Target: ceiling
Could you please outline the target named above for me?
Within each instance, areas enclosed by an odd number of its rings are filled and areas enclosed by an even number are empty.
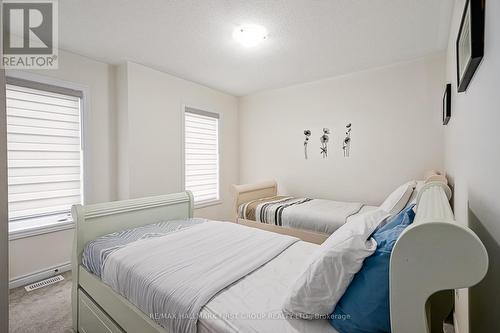
[[[61,48],[113,64],[129,60],[239,96],[256,92],[329,77],[417,58],[446,49],[454,0],[191,0],[59,0],[59,32]],[[246,23],[260,24],[266,27],[269,33],[268,38],[260,45],[251,49],[245,49],[232,39],[233,28]]]

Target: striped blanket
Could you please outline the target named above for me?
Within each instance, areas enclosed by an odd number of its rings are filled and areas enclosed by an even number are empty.
[[[348,221],[348,218],[358,213],[364,205],[356,202],[341,202],[329,200],[304,198],[297,198],[286,196],[277,196],[254,200],[240,205],[238,213],[239,218],[279,226],[308,230],[321,233],[330,234]]]
[[[82,254],[82,264],[87,270],[101,278],[102,269],[109,255],[131,243],[141,240],[164,236],[170,233],[199,224],[206,222],[207,219],[195,218],[190,219],[165,221],[153,224],[145,225],[137,228],[124,230],[101,236],[87,243]]]
[[[262,198],[240,205],[239,210],[239,217],[245,219],[268,224],[272,224],[280,226],[283,226],[283,211],[288,207],[301,204],[313,200],[308,198],[297,198],[286,196],[276,196],[274,197]]]

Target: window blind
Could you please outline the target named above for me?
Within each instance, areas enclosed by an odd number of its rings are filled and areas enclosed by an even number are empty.
[[[9,218],[10,222],[59,214],[65,214],[69,213],[71,206],[82,202],[81,168],[82,160],[80,137],[80,97],[68,95],[16,85],[6,84],[7,118],[8,178],[8,195]]]
[[[219,200],[219,129],[219,118],[218,114],[190,108],[185,108],[185,189],[192,191],[196,205]]]

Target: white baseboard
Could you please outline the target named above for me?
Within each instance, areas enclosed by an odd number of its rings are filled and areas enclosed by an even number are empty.
[[[71,270],[71,262],[68,262],[39,271],[21,276],[14,278],[9,281],[9,289],[11,289],[23,286],[45,279],[64,272]]]

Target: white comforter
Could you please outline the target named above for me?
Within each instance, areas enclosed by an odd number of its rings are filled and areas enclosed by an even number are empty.
[[[364,204],[353,202],[342,202],[318,199],[314,199],[297,205],[290,206],[283,210],[282,217],[282,225],[289,227],[314,231],[329,234],[331,234],[346,222],[349,217],[359,212]]]
[[[226,222],[209,221],[205,223],[175,232],[162,237],[136,241],[112,253],[105,262],[102,273],[102,280],[114,290],[126,298],[170,332],[195,332],[201,308],[220,291],[240,279],[244,277],[274,258],[298,240],[298,239]]]
[[[319,245],[300,241],[291,246],[270,262],[217,294],[202,310],[200,314],[201,318],[198,324],[198,333],[247,333],[251,332],[266,333],[338,333],[326,320],[304,320],[284,317],[282,310],[284,300],[295,282],[319,247]]]

